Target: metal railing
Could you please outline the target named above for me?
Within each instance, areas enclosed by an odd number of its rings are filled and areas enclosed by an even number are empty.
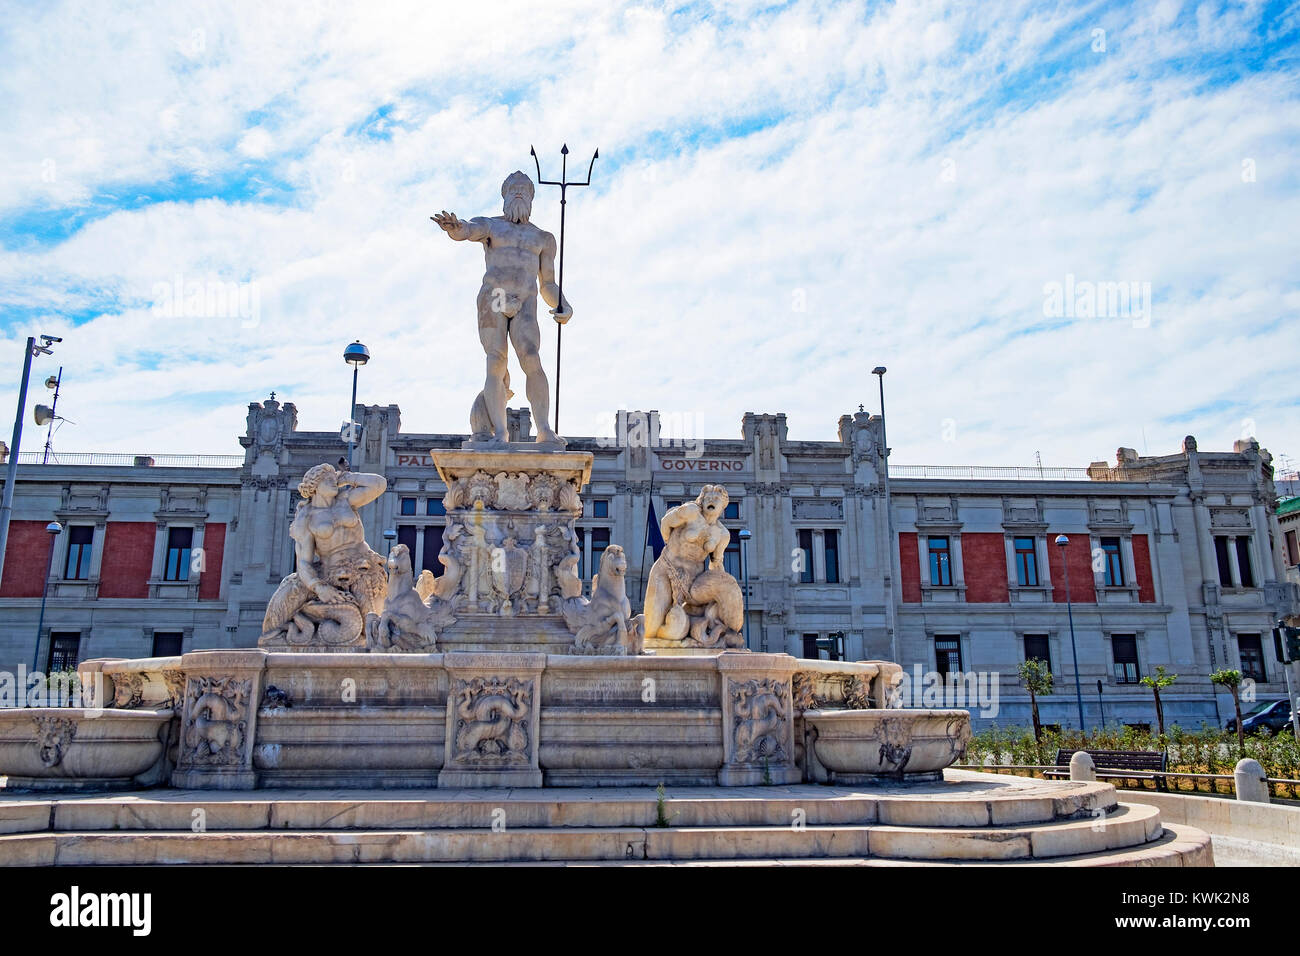
[[[19,452],[19,464],[82,466],[148,467],[150,462],[155,467],[238,468],[245,463],[244,455],[164,454],[151,455],[143,454],[88,452],[52,452],[48,462],[44,461],[44,451]]]
[[[1086,468],[1075,468],[1026,466],[913,465],[900,465],[890,465],[890,478],[933,478],[995,480],[1000,479],[1021,480],[1092,481]]]
[[[1151,789],[1146,783],[1154,783],[1154,778],[1164,778],[1169,793],[1235,796],[1235,778],[1233,774],[1173,771],[1134,771],[1130,774],[1122,770],[1096,770],[1095,775],[1098,779],[1113,783],[1118,789]],[[1048,765],[992,764],[983,765],[962,764],[953,765],[953,769],[992,773],[1007,773],[1018,776],[1030,776],[1042,778],[1049,770],[1068,777],[1069,768],[1053,764]],[[1300,779],[1265,777],[1271,797],[1290,801],[1300,799]]]

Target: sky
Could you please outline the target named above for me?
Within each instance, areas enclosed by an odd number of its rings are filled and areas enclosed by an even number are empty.
[[[568,193],[564,285],[575,315],[563,331],[561,434],[607,435],[616,409],[657,409],[679,437],[738,438],[744,412],[786,412],[791,440],[833,440],[842,413],[880,409],[873,367],[884,364],[890,445],[899,464],[1086,466],[1124,447],[1172,455],[1189,433],[1208,451],[1254,435],[1282,467],[1300,461],[1300,331],[1300,2],[970,3],[616,3],[558,0],[536,3],[172,3],[9,3],[0,26],[0,384],[5,409],[16,401],[24,337],[47,332],[64,340],[34,362],[24,449],[40,448],[29,406],[50,402],[44,379],[64,367],[56,451],[238,454],[249,403],[269,396],[296,403],[300,430],[336,430],[347,417],[352,377],[341,351],[359,338],[373,354],[359,376],[358,402],[400,406],[403,431],[463,433],[484,373],[473,304],[484,269],[479,246],[449,241],[429,215],[500,215],[500,181],[516,168],[557,179],[562,143],[579,180],[598,147],[591,185]],[[558,233],[559,190],[539,186],[533,221]],[[554,386],[555,324],[543,314],[542,361]]]

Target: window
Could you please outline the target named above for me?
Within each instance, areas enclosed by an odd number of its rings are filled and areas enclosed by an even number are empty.
[[[609,501],[605,499],[594,499],[592,502],[592,517],[599,518],[609,518]]]
[[[416,555],[417,535],[417,528],[413,525],[401,525],[397,527],[397,538],[396,543],[406,545],[410,552],[413,562]]]
[[[578,556],[577,575],[580,581],[586,580],[586,568],[585,545],[587,538],[588,530],[582,527],[576,527],[575,531],[578,547]]]
[[[193,533],[193,528],[189,527],[168,528],[168,533],[164,581],[185,581],[189,579]]]
[[[445,504],[442,497],[430,497],[426,503],[426,514],[430,516],[442,516],[446,514]]]
[[[1031,537],[1016,537],[1014,541],[1015,563],[1018,584],[1023,587],[1035,587],[1039,585],[1035,539]]]
[[[1033,660],[1043,661],[1050,673],[1052,669],[1048,634],[1025,634],[1023,639],[1024,647],[1024,657],[1026,661]]]
[[[1140,679],[1140,673],[1137,654],[1136,635],[1117,635],[1112,635],[1112,648],[1115,680],[1119,683],[1137,683]]]
[[[934,586],[951,586],[952,582],[949,540],[948,536],[930,536],[928,540],[930,571],[930,583]]]
[[[168,657],[177,656],[182,653],[183,632],[173,632],[155,631],[153,635],[152,652],[151,657]]]
[[[604,552],[610,545],[611,532],[610,528],[592,528],[591,533],[591,544],[593,573],[599,573],[601,559]]]
[[[936,635],[934,639],[935,643],[936,669],[939,674],[945,676],[950,673],[960,673],[962,669],[962,662],[960,640],[960,635]]]
[[[725,508],[723,517],[726,519],[731,519],[740,520],[740,506],[739,502],[729,502]]]
[[[1293,529],[1286,531],[1284,537],[1287,556],[1287,564],[1291,566],[1300,565],[1300,540],[1298,540],[1297,531]]]
[[[839,583],[840,579],[838,556],[838,531],[829,529],[824,532],[824,543],[826,578],[826,583]]]
[[[64,579],[83,580],[89,577],[94,529],[93,526],[71,526],[69,530],[68,548],[64,571]]]
[[[803,651],[802,655],[804,659],[814,660],[819,659],[818,634],[814,633],[806,633],[802,634]]]
[[[732,535],[724,554],[724,570],[734,578],[738,580],[742,579],[740,539],[738,535]]]
[[[1122,587],[1125,583],[1125,579],[1120,548],[1120,539],[1116,537],[1102,537],[1100,541],[1105,560],[1104,585],[1108,587]]]
[[[1267,681],[1267,677],[1261,639],[1260,634],[1239,634],[1237,637],[1242,674],[1243,678],[1249,678],[1259,682]]]
[[[1241,586],[1247,588],[1255,587],[1250,556],[1250,539],[1246,537],[1236,537],[1235,543],[1238,561],[1238,568],[1241,579]]]
[[[417,512],[417,499],[413,497],[404,497],[400,499],[400,514],[404,516],[414,516]]]
[[[1218,568],[1219,582],[1222,587],[1230,588],[1235,586],[1232,576],[1229,552],[1229,538],[1216,536],[1214,540],[1215,544],[1216,561]]]
[[[76,669],[78,661],[80,634],[76,632],[52,632],[46,671],[47,674],[59,672],[72,671]]]
[[[798,548],[800,552],[801,562],[799,579],[800,583],[810,583],[814,581],[814,575],[812,541],[812,531],[807,529],[798,530]]]
[[[437,559],[442,549],[445,529],[443,525],[428,525],[424,530],[423,551],[421,569],[426,569],[439,576],[443,569]]]

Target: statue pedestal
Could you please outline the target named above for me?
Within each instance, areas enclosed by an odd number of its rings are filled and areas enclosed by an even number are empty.
[[[592,453],[538,450],[536,443],[517,443],[488,449],[431,450],[431,456],[448,489],[444,502],[447,518],[442,555],[444,570],[436,580],[434,595],[449,606],[456,622],[438,631],[439,650],[570,653],[576,641],[562,614],[563,602],[582,595],[578,569],[581,552],[574,521],[582,514],[581,490],[589,480],[593,459]]]

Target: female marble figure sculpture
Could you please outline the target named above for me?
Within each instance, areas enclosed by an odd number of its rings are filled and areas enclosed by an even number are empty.
[[[730,497],[720,485],[704,485],[695,501],[667,510],[659,525],[666,545],[650,571],[645,598],[645,639],[668,639],[705,647],[743,647],[743,598],[738,583],[721,566],[731,536],[719,522]]]
[[[338,472],[332,465],[322,464],[309,469],[298,487],[299,493],[306,500],[300,503],[290,529],[297,559],[297,571],[285,577],[268,604],[259,646],[348,645],[359,643],[366,616],[381,614],[387,585],[385,561],[366,544],[359,508],[377,499],[386,489],[386,478],[376,474]]]
[[[549,425],[549,385],[539,357],[540,333],[536,315],[536,298],[539,290],[556,321],[564,325],[573,315],[567,299],[561,304],[554,273],[555,236],[529,222],[535,189],[530,178],[520,170],[509,175],[501,187],[504,215],[460,220],[454,213],[443,211],[431,217],[453,240],[482,242],[487,266],[477,300],[478,328],[487,363],[485,384],[470,413],[474,440],[504,443],[508,440],[506,405],[509,383],[507,367],[507,342],[513,345],[526,377],[526,392],[537,428],[537,443],[564,444]]]

